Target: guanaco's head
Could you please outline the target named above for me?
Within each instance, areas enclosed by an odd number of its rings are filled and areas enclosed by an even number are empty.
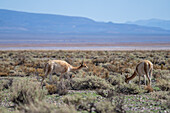
[[[125,76],[125,81],[128,85],[129,82],[128,77],[130,76],[126,75]]]
[[[81,67],[83,67],[88,68],[88,67],[84,62],[83,60],[81,63]]]

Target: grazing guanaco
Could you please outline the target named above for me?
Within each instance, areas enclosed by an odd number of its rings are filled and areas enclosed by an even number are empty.
[[[144,76],[144,82],[146,86],[146,76],[148,79],[149,83],[148,83],[151,87],[151,80],[153,68],[153,64],[149,61],[148,60],[144,60],[137,65],[135,70],[132,76],[129,77],[127,74],[125,77],[125,82],[128,83],[129,83],[129,81],[133,79],[135,77],[136,77],[137,74],[139,77],[139,88],[140,86],[140,77],[143,76]]]
[[[49,78],[51,83],[52,79],[51,76],[52,78],[52,73],[56,72],[54,73],[59,73],[61,74],[59,79],[60,81],[63,75],[64,74],[69,72],[73,72],[80,69],[84,67],[88,68],[86,64],[85,64],[83,60],[81,64],[82,65],[75,67],[71,65],[65,61],[61,60],[51,60],[47,62],[44,69],[45,75],[44,77],[43,75],[43,78],[41,82],[41,86],[42,86],[44,79],[50,74]]]

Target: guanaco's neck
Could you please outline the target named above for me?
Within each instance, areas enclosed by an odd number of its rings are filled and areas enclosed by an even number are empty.
[[[128,77],[126,80],[126,81],[130,81],[131,80],[137,75],[136,71],[135,71],[132,76]]]
[[[72,66],[71,67],[71,71],[75,71],[80,69],[84,66],[81,65],[76,67]]]

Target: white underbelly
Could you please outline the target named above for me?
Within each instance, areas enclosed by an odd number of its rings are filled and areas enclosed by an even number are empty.
[[[67,72],[67,69],[66,68],[59,65],[55,64],[53,68],[53,72],[58,73],[63,73]]]

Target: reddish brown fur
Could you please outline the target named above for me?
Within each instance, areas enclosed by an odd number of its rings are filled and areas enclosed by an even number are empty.
[[[82,62],[80,66],[76,67],[75,67],[71,65],[65,61],[59,60],[50,60],[50,62],[49,60],[47,64],[46,64],[44,69],[45,75],[42,80],[41,82],[41,86],[43,82],[46,77],[50,74],[50,81],[51,79],[52,73],[54,72],[61,73],[60,78],[61,79],[63,74],[68,72],[72,71],[72,72],[80,69],[84,67],[88,68],[86,64],[83,62]]]
[[[147,75],[148,70],[147,69],[147,64],[148,63],[144,62],[144,70]],[[149,66],[150,68],[150,63]]]
[[[144,75],[145,77],[145,74],[148,79],[150,86],[151,84],[151,79],[153,67],[153,65],[150,61],[146,60],[145,60],[141,62],[136,66],[136,70],[135,71],[131,77],[125,76],[125,82],[127,83],[131,80],[138,74],[139,76],[139,87],[140,85],[140,76]],[[149,73],[150,75],[151,76],[148,75]],[[143,63],[143,67],[142,65]]]

